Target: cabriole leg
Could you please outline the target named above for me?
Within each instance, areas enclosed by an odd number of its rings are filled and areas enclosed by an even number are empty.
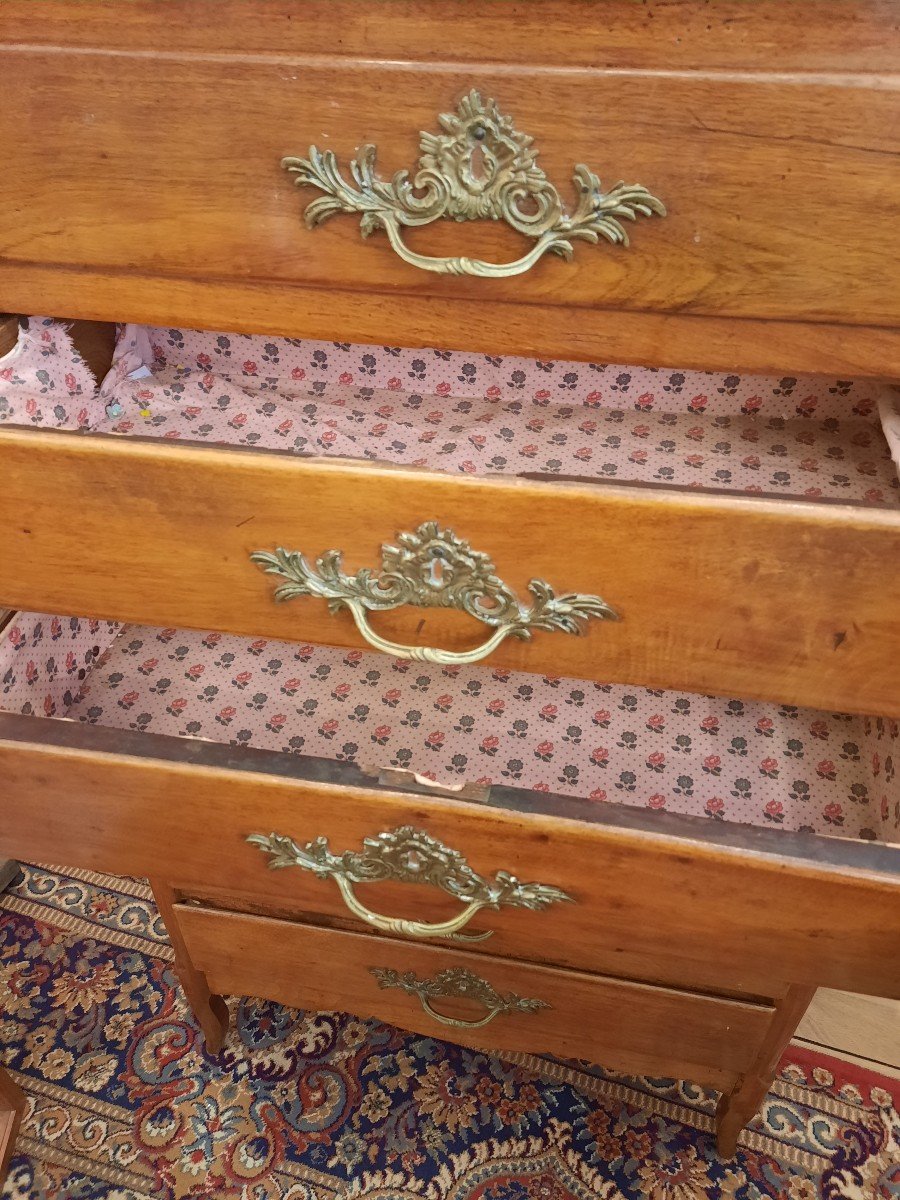
[[[0,1066],[0,1188],[2,1188],[9,1162],[11,1157],[18,1128],[25,1106],[25,1095],[4,1069]]]
[[[756,1059],[748,1072],[740,1078],[731,1092],[722,1095],[716,1111],[716,1137],[718,1152],[724,1157],[731,1157],[735,1154],[739,1134],[757,1111],[772,1082],[777,1065],[785,1048],[789,1042],[815,994],[816,988],[791,987],[783,998],[777,1002],[771,1024]]]
[[[169,885],[157,879],[151,879],[150,884],[156,903],[164,922],[175,953],[175,970],[195,1017],[203,1032],[209,1052],[215,1055],[220,1050],[228,1030],[229,1016],[227,1006],[221,996],[211,993],[205,975],[194,966],[181,933],[174,907],[176,899],[175,893]]]

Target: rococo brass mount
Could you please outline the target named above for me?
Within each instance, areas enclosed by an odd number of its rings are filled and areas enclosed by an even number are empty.
[[[427,521],[412,532],[399,532],[396,545],[382,544],[382,571],[362,567],[353,577],[342,572],[342,552],[335,549],[324,552],[312,567],[300,552],[283,550],[253,552],[249,557],[265,571],[287,580],[275,589],[276,602],[307,595],[327,599],[332,612],[349,609],[360,633],[372,647],[397,657],[445,665],[474,663],[484,658],[508,636],[528,640],[536,629],[581,634],[588,618],[618,620],[618,614],[599,596],[576,593],[557,595],[547,582],[533,578],[527,586],[534,603],[527,608],[496,574],[494,564],[486,553],[475,550],[450,529],[441,529],[436,521]],[[367,613],[405,606],[457,608],[496,630],[479,648],[457,652],[428,647],[400,645],[380,637],[368,624]]]
[[[327,839],[322,836],[303,846],[284,834],[252,834],[246,839],[269,856],[269,868],[301,867],[322,879],[334,879],[349,910],[360,919],[383,932],[415,937],[443,937],[474,942],[490,936],[491,930],[471,935],[460,932],[478,911],[506,906],[542,911],[554,903],[574,900],[567,893],[552,885],[521,881],[507,871],[498,871],[492,881],[476,873],[462,855],[419,828],[404,826],[364,839],[362,851],[346,851],[338,855],[331,852]],[[394,881],[435,886],[466,905],[458,915],[444,922],[428,923],[384,916],[367,909],[355,896],[352,884]]]
[[[281,161],[299,186],[312,186],[325,193],[305,208],[305,223],[310,229],[338,213],[360,213],[363,237],[383,228],[395,252],[409,264],[436,273],[493,277],[513,276],[530,269],[547,251],[571,260],[575,239],[596,243],[601,239],[628,247],[629,241],[623,220],[667,214],[664,204],[641,185],[619,182],[605,193],[597,175],[580,162],[573,168],[577,200],[574,212],[567,214],[560,194],[538,165],[532,138],[516,130],[511,119],[500,112],[495,102],[472,89],[461,101],[456,112],[439,115],[444,134],[421,133],[421,156],[413,179],[407,170],[398,171],[388,183],[376,176],[376,147],[367,143],[348,166],[352,182],[344,177],[334,152],[310,146],[308,158],[286,157]],[[501,220],[534,241],[529,251],[513,262],[494,263],[467,257],[428,256],[414,252],[403,243],[402,228],[427,225],[443,217],[463,222],[483,218]]]
[[[419,979],[411,970],[401,974],[394,969],[370,967],[381,989],[396,988],[418,997],[425,1012],[437,1021],[452,1027],[474,1029],[483,1027],[500,1014],[533,1013],[552,1006],[540,999],[521,997],[514,993],[501,994],[486,980],[465,967],[445,968],[431,979]],[[481,1019],[467,1020],[444,1015],[433,1008],[431,1001],[440,998],[466,999],[481,1004],[489,1011]]]

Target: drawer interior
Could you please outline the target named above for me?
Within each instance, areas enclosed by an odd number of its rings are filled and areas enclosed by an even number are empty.
[[[480,666],[440,667],[318,645],[22,612],[5,634],[0,661],[3,706],[9,711],[54,715],[107,726],[217,741],[408,772],[445,785],[505,786],[828,835],[892,841],[900,828],[900,800],[893,762],[899,724],[886,719]],[[96,397],[66,363],[65,333],[32,320],[5,370],[13,372],[0,394],[0,419],[170,440],[192,440],[371,458],[459,473],[572,473],[628,483],[751,492],[896,508],[900,503],[897,468],[879,420],[894,411],[891,390],[868,383],[663,371],[598,364],[544,363],[456,354],[304,342],[291,339],[130,326],[122,331],[112,369]]]
[[[599,482],[900,508],[899,471],[881,424],[893,417],[897,392],[879,382],[747,375],[491,357],[458,353],[391,349],[246,335],[128,326],[118,342],[113,368],[97,398],[49,384],[47,363],[40,357],[44,380],[30,380],[22,364],[41,354],[43,329],[23,332],[18,388],[0,389],[0,421],[154,438],[284,450],[303,455],[370,460],[464,475],[481,474]]]
[[[381,654],[185,630],[161,629],[21,612],[6,630],[0,648],[1,705],[6,711],[59,717],[108,727],[205,740],[358,764],[374,774],[404,772],[409,785],[427,793],[430,780],[448,789],[508,787],[767,827],[890,842],[900,840],[900,785],[895,772],[900,722],[699,695],[505,671],[483,666],[444,668],[401,661]]]

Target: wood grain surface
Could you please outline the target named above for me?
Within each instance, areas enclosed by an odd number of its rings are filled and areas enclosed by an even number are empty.
[[[144,50],[297,54],[317,51],[328,55],[384,59],[487,61],[517,65],[526,60],[559,66],[704,69],[789,69],[804,72],[827,70],[872,72],[896,70],[900,45],[900,27],[895,0],[702,0],[492,0],[474,10],[470,0],[378,0],[377,8],[354,0],[233,0],[217,4],[214,20],[207,0],[166,0],[166,20],[160,21],[158,0],[129,0],[128,5],[110,5],[107,0],[57,0],[4,0],[0,8],[0,40],[138,51]]]
[[[773,1008],[511,961],[450,948],[405,944],[389,939],[179,904],[177,914],[189,952],[217,991],[227,994],[263,996],[298,1008],[342,1010],[379,1019],[427,1036],[442,1037],[484,1050],[544,1052],[602,1063],[609,1068],[709,1082],[716,1086],[751,1066],[758,1045],[772,1022]],[[370,967],[413,972],[418,979],[429,979],[446,969],[468,969],[501,993],[542,1000],[549,1006],[536,1011],[500,1014],[480,1031],[446,1026],[423,1011],[419,999],[396,989],[381,989]],[[467,1021],[485,1016],[485,1008],[471,1001],[434,1000],[436,1011]]]
[[[895,183],[900,143],[900,77],[862,75],[835,79],[552,69],[343,62],[304,56],[295,59],[124,54],[14,48],[0,50],[0,144],[14,147],[0,182],[0,255],[10,263],[117,268],[191,279],[232,279],[381,291],[400,289],[412,304],[424,297],[500,300],[594,308],[890,326],[900,325],[900,290],[893,286],[900,245]],[[384,178],[416,161],[419,135],[473,86],[496,99],[535,140],[545,170],[567,196],[575,162],[589,162],[610,184],[620,177],[647,185],[670,209],[666,219],[641,220],[631,231],[632,248],[580,245],[571,264],[550,256],[524,276],[510,280],[452,278],[419,271],[398,259],[381,234],[362,242],[356,217],[343,215],[314,231],[304,229],[300,209],[315,193],[299,194],[279,164],[285,154],[305,154],[311,141],[335,151],[346,164],[363,142],[377,144]],[[443,222],[409,233],[410,245],[433,254],[461,253],[503,262],[522,253],[522,238],[500,222]],[[60,221],[58,180],[66,177],[66,212]],[[376,95],[402,96],[402,104],[372,105]],[[42,105],[27,99],[40,79]]]
[[[499,478],[467,478],[270,453],[10,428],[0,433],[0,606],[350,646],[364,646],[348,613],[331,615],[325,601],[308,597],[277,605],[272,598],[276,582],[248,560],[250,552],[284,546],[313,558],[334,547],[345,551],[345,570],[380,566],[380,544],[435,518],[494,558],[499,576],[526,599],[529,578],[546,579],[555,589],[600,595],[621,614],[620,622],[594,621],[586,636],[538,631],[530,643],[508,638],[489,660],[494,666],[887,715],[900,715],[900,512],[786,501]],[[448,610],[409,607],[372,616],[374,628],[394,641],[459,650],[479,645],[488,631],[470,617]]]
[[[717,1133],[717,1147],[721,1155],[729,1157],[735,1153],[740,1133],[757,1111],[770,1088],[783,1053],[815,994],[815,989],[807,987],[793,987],[779,1003],[774,1016],[763,1038],[756,1048],[754,1059],[749,1069],[745,1070],[732,1092],[721,1097],[716,1113]]]
[[[341,337],[384,340],[352,303],[359,294],[393,297],[390,340],[422,345],[419,309],[441,307],[427,318],[428,340],[438,345],[561,356],[602,357],[688,366],[705,362],[733,369],[818,369],[889,375],[897,371],[900,301],[890,273],[900,247],[894,186],[900,139],[896,14],[888,3],[815,2],[701,5],[560,0],[529,6],[503,0],[475,11],[452,0],[428,6],[392,2],[390,23],[361,3],[287,5],[278,0],[250,19],[243,0],[220,4],[212,24],[190,0],[169,3],[164,32],[146,1],[114,13],[100,3],[42,5],[40,13],[14,0],[0,14],[0,138],[14,150],[0,185],[0,280],[13,291],[7,305],[97,319],[132,318],[320,336],[325,312],[347,302]],[[365,140],[377,143],[385,176],[415,160],[418,134],[473,85],[493,95],[537,141],[543,167],[565,194],[575,161],[588,162],[607,180],[622,176],[645,183],[669,205],[668,218],[638,223],[631,251],[579,245],[574,264],[544,261],[524,278],[507,281],[433,276],[401,263],[378,234],[363,246],[355,219],[343,217],[312,233],[301,226],[302,198],[277,164],[315,140],[348,159]],[[504,259],[520,253],[520,239],[500,223],[442,223],[410,234],[417,249]],[[557,306],[581,311],[580,338],[540,314]],[[271,311],[267,322],[241,311],[252,287],[262,287]],[[485,331],[467,345],[471,299],[492,306],[477,313]],[[209,283],[194,305],[179,306],[179,290]],[[67,180],[66,215],[59,219],[57,179]],[[174,289],[168,317],[157,293],[166,283]],[[838,338],[816,324],[857,330]],[[86,272],[67,292],[64,272]],[[41,106],[27,99],[39,86]]]
[[[783,996],[785,982],[841,988],[900,998],[900,849],[735,826],[556,798],[545,811],[526,811],[291,777],[298,761],[280,754],[24,717],[0,716],[0,777],[10,798],[0,825],[0,856],[69,863],[90,869],[162,878],[191,896],[229,889],[249,903],[320,920],[347,916],[335,884],[299,869],[269,870],[266,856],[245,840],[250,833],[281,833],[303,842],[326,836],[334,853],[360,849],[365,838],[409,823],[462,853],[480,875],[509,871],[521,879],[557,885],[575,898],[537,913],[508,907],[476,916],[470,928],[495,932],[471,949],[683,987],[769,998]],[[437,888],[381,883],[359,890],[369,907],[388,915],[435,921],[455,916],[460,905]]]
[[[0,255],[0,291],[6,303],[26,312],[44,308],[83,318],[110,320],[111,314],[143,324],[308,337],[330,342],[338,331],[345,339],[378,344],[389,342],[415,348],[439,347],[489,355],[503,354],[727,371],[741,370],[773,374],[824,374],[846,378],[900,378],[900,329],[804,322],[779,322],[581,308],[576,320],[564,305],[461,300],[432,296],[410,305],[407,298],[389,291],[355,292],[280,282],[277,287],[253,280],[184,279],[110,267],[101,269],[4,262]]]

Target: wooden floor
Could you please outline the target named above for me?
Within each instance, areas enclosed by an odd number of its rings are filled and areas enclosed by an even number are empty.
[[[835,991],[819,990],[793,1041],[805,1045],[836,1053],[900,1078],[900,1002]]]

